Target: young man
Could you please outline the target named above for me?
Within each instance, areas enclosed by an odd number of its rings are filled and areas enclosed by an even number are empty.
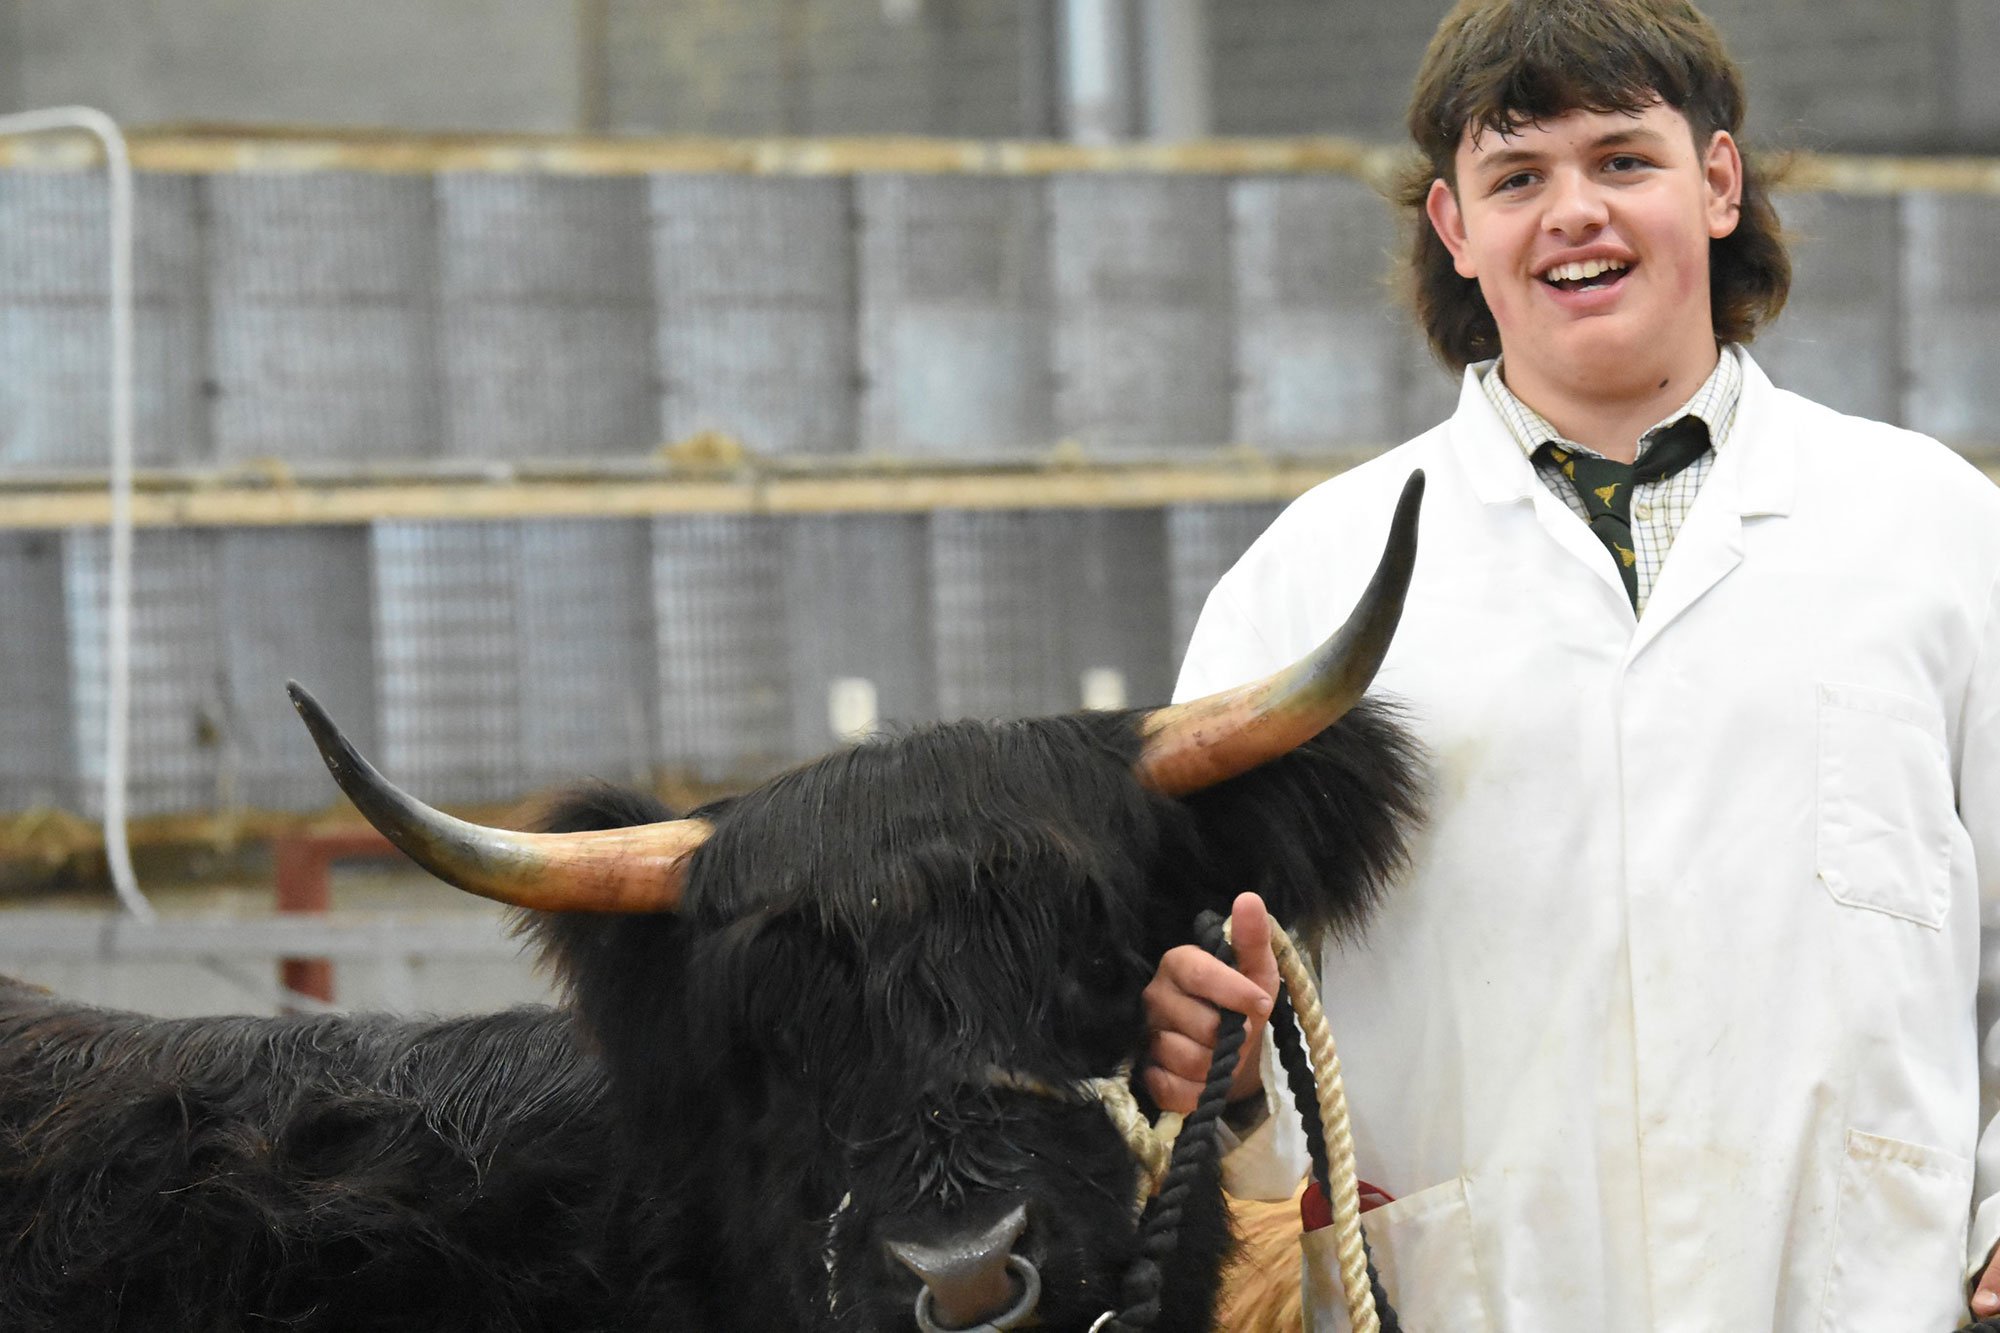
[[[1957,1326],[2000,1232],[2000,1135],[1986,1129],[1997,1084],[1981,1057],[1981,911],[2000,909],[2000,489],[1931,439],[1835,413],[1775,388],[1740,346],[1782,305],[1790,273],[1762,181],[1740,153],[1741,82],[1710,24],[1683,0],[1461,0],[1427,52],[1409,119],[1425,168],[1403,199],[1420,218],[1412,259],[1418,310],[1438,354],[1465,374],[1458,411],[1440,427],[1317,489],[1289,508],[1212,593],[1187,656],[1179,692],[1194,696],[1263,674],[1317,644],[1367,577],[1404,477],[1428,474],[1416,581],[1377,691],[1401,698],[1435,765],[1431,823],[1365,941],[1328,948],[1324,992],[1344,1064],[1362,1176],[1397,1199],[1366,1218],[1373,1251],[1408,1327],[1594,1333],[1610,1330],[1942,1330]],[[1189,949],[1169,954],[1148,994],[1154,1096],[1186,1108],[1206,1066],[1217,1004],[1260,1015],[1273,984],[1260,902],[1246,895],[1235,914],[1245,976]],[[1282,1198],[1303,1161],[1295,1125],[1276,1100],[1229,1162],[1236,1187]]]

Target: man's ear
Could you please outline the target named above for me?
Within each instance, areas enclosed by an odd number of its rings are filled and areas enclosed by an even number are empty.
[[[1733,233],[1740,220],[1744,170],[1739,147],[1727,131],[1717,130],[1711,138],[1703,164],[1706,190],[1706,217],[1710,238],[1720,239]]]
[[[1425,204],[1426,214],[1433,228],[1453,258],[1455,271],[1462,277],[1472,279],[1478,278],[1475,264],[1470,257],[1463,217],[1455,192],[1441,177],[1432,182]]]

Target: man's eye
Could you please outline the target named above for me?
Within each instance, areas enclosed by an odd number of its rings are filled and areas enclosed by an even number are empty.
[[[1632,155],[1617,155],[1607,160],[1607,168],[1614,172],[1627,172],[1639,169],[1645,165],[1645,160]]]
[[[1522,188],[1533,182],[1533,173],[1523,172],[1518,172],[1503,178],[1494,185],[1495,192],[1507,191]]]

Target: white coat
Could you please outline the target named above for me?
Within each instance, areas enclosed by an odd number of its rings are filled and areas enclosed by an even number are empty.
[[[1642,619],[1636,619],[1606,549],[1541,481],[1468,372],[1455,416],[1435,430],[1317,488],[1289,508],[1211,593],[1184,663],[1181,698],[1251,679],[1303,655],[1346,615],[1379,554],[1397,491],[1412,468],[1428,473],[1414,586],[1376,691],[1400,698],[1434,762],[1433,816],[1365,940],[1327,949],[1324,995],[1345,1068],[1362,1176],[1398,1198],[1366,1219],[1375,1254],[1411,1333],[1951,1329],[1964,1319],[1965,1275],[2000,1235],[2000,1136],[1988,1129],[1997,1081],[1981,1057],[1981,918],[2000,919],[2000,488],[1933,440],[1836,413],[1776,388],[1747,357],[1740,415],[1670,553]],[[1301,1165],[1295,1125],[1278,1120],[1230,1158],[1233,1184],[1287,1191]]]

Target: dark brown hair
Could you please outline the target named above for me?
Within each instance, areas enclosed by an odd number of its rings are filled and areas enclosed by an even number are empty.
[[[1704,150],[1717,129],[1739,134],[1746,106],[1741,77],[1712,24],[1686,0],[1460,0],[1434,34],[1417,76],[1407,123],[1419,156],[1397,180],[1394,196],[1413,222],[1408,259],[1409,295],[1436,356],[1454,371],[1500,353],[1499,330],[1475,280],[1461,277],[1424,211],[1432,180],[1442,179],[1455,190],[1455,154],[1466,131],[1503,133],[1576,111],[1635,113],[1662,100],[1687,118],[1698,150]],[[1734,232],[1710,243],[1711,312],[1718,340],[1744,342],[1781,311],[1790,286],[1790,263],[1769,191],[1775,172],[1745,151],[1741,213]]]

